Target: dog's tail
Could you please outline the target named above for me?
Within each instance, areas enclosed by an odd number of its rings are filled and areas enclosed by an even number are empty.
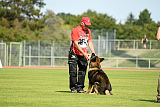
[[[98,87],[100,86],[99,82],[95,82],[94,85],[94,87],[92,91],[93,93],[98,94],[99,93],[98,89],[100,89]]]
[[[100,85],[99,82],[95,82],[94,84],[99,86]]]

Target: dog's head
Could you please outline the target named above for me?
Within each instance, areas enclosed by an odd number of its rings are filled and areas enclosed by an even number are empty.
[[[101,66],[100,64],[104,59],[105,58],[100,58],[93,53],[92,54],[90,59],[89,68],[99,68],[100,70]]]

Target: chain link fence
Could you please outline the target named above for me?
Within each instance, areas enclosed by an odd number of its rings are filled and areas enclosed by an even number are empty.
[[[101,57],[104,57],[105,59],[102,63],[102,67],[105,68],[147,68],[145,69],[156,68],[156,69],[160,68],[160,41],[154,40],[149,40],[147,43],[147,48],[145,49],[144,50],[143,45],[140,40],[116,40],[115,37],[115,31],[113,32],[102,32],[94,33],[95,35],[100,34],[103,36],[97,36],[97,37],[92,34],[93,36],[93,40],[92,40],[94,45],[96,54]],[[42,40],[44,41],[25,40],[21,42],[12,42],[8,43],[3,41],[0,42],[0,58],[3,66],[33,66],[60,67],[64,67],[68,66],[67,62],[70,43],[71,42],[64,42],[48,41]]]

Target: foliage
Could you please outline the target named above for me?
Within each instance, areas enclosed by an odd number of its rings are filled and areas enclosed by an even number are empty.
[[[142,27],[134,25],[135,26],[131,25],[123,25],[119,24],[117,27],[116,32],[117,30],[117,36],[116,34],[118,40],[119,39],[138,39],[142,38],[140,37],[142,34],[141,30],[142,32]]]
[[[141,13],[140,11],[139,19],[137,21],[137,25],[151,24],[152,22],[152,20],[150,16],[151,16],[151,12],[150,14],[149,11],[146,9],[144,9]]]
[[[56,14],[59,16],[64,19],[65,24],[68,24],[72,26],[73,27],[78,26],[80,24],[82,16],[83,17],[89,17],[91,21],[92,26],[89,26],[90,29],[95,29],[102,30],[100,29],[107,30],[113,30],[115,28],[116,24],[116,22],[115,24],[116,20],[110,16],[106,15],[108,14],[97,13],[96,11],[88,10],[89,11],[85,12],[81,15],[77,15],[77,16],[69,14],[62,13]]]
[[[67,30],[66,32],[63,28],[62,30],[63,23],[62,19],[58,16],[56,16],[56,14],[50,10],[47,10],[45,16],[45,26],[43,30],[40,34],[41,39],[46,40],[46,39],[49,40],[53,40],[57,41],[57,40],[61,41],[65,41],[69,40],[69,38],[67,34]]]
[[[158,24],[158,22],[154,22],[151,18],[151,14],[149,10],[145,9],[139,14],[139,18],[135,19],[133,14],[131,12],[129,15],[126,20],[125,24],[116,24],[116,20],[111,16],[106,15],[108,14],[98,13],[95,11],[90,10],[90,9],[80,15],[75,15],[68,13],[60,13],[56,14],[52,11],[47,9],[45,14],[43,14],[39,11],[45,6],[45,3],[41,0],[17,0],[11,1],[1,0],[0,3],[0,40],[4,40],[8,42],[12,41],[33,40],[46,40],[65,41],[69,41],[70,37],[71,29],[79,25],[82,17],[90,17],[92,26],[88,26],[92,30],[107,31],[112,31],[116,30],[116,38],[119,39],[140,39],[142,38],[144,34],[146,34],[148,39],[156,39],[155,35],[156,35]],[[101,33],[95,36],[97,38]]]
[[[39,39],[39,33],[44,26],[44,21],[42,17],[43,17],[42,13],[40,13],[40,9],[46,4],[42,2],[44,1],[42,0],[17,0],[11,1],[13,0],[7,1],[2,0],[1,2],[0,0],[0,32],[1,30],[0,36],[0,40],[11,41],[19,41],[31,39]]]
[[[143,26],[133,25],[126,25],[118,24],[116,29],[117,31],[117,39],[133,39],[137,40],[138,39],[142,39],[146,33],[148,39],[153,40],[151,39],[155,39],[155,37],[157,29],[158,23],[156,24],[157,23],[152,23],[150,24],[144,24]]]
[[[16,20],[14,19],[23,20],[25,18],[29,18],[31,20],[39,18],[41,15],[42,17],[42,13],[40,13],[40,10],[43,6],[44,8],[45,2],[44,4],[43,0],[8,0],[10,1],[6,0],[2,0],[1,2],[0,0],[0,7],[3,7],[0,10],[3,10],[1,11],[5,14],[0,14],[1,15],[0,17],[3,17],[8,19],[9,20]]]
[[[126,21],[125,24],[129,25],[133,25],[133,24],[135,20],[134,16],[131,12],[129,15],[130,16],[128,16]]]
[[[150,16],[151,16],[151,13],[146,9],[144,9],[141,13],[140,11],[139,19],[135,19],[133,14],[131,12],[129,15],[124,25],[120,24],[119,23],[116,29],[117,31],[117,38],[120,39],[139,39],[144,38],[142,37],[146,34],[148,39],[152,39],[152,40],[156,39],[155,35],[156,35],[158,24],[158,22],[156,23],[153,21],[152,20]]]

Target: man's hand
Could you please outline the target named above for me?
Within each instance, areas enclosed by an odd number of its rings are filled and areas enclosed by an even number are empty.
[[[89,56],[88,58],[89,54],[85,53],[84,54],[84,58],[87,60],[89,60]]]

